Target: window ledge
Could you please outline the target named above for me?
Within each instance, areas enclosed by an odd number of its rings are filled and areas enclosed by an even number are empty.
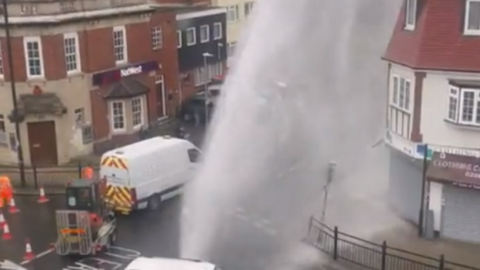
[[[444,119],[444,122],[449,125],[455,128],[465,130],[476,131],[480,131],[480,126],[479,126],[464,124],[452,121],[448,119]]]
[[[480,30],[464,30],[463,35],[466,36],[480,36]]]
[[[414,31],[415,29],[415,25],[405,25],[404,30],[410,31]]]

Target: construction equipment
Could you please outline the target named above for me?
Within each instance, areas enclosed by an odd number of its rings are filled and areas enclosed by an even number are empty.
[[[94,255],[99,252],[107,250],[115,243],[116,239],[117,225],[115,216],[109,205],[106,204],[105,196],[106,190],[106,179],[77,179],[68,183],[66,187],[66,210],[56,210],[56,221],[58,238],[55,247],[57,254],[62,255]]]

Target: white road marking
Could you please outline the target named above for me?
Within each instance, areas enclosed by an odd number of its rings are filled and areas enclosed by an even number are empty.
[[[259,229],[262,229],[264,225],[265,224],[263,224],[260,222],[254,222],[254,226]]]
[[[236,208],[236,212],[239,213],[245,213],[245,210],[242,208]]]
[[[52,248],[50,249],[49,249],[38,254],[31,260],[26,260],[21,262],[20,265],[24,265],[27,264],[32,261],[36,259],[40,258],[49,254],[55,250]]]
[[[245,215],[241,213],[239,213],[235,214],[236,217],[243,220],[248,220],[248,217]]]
[[[272,236],[277,234],[276,230],[275,230],[271,228],[265,228],[264,230],[267,234],[272,235]]]
[[[266,219],[261,219],[261,222],[266,225],[270,224],[270,221]]]

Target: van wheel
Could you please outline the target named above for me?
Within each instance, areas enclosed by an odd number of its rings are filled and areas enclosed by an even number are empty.
[[[156,194],[155,194],[151,196],[148,201],[148,210],[153,211],[159,209],[160,205],[160,197]]]

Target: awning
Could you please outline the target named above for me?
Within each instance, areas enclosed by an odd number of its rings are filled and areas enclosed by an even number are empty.
[[[54,93],[42,93],[40,94],[24,94],[20,95],[18,102],[18,109],[19,115],[44,114],[62,115],[66,113],[68,109],[64,105],[59,97]]]
[[[104,97],[106,99],[118,99],[129,98],[145,94],[149,92],[148,86],[137,80],[132,78],[124,78],[119,81],[112,83],[108,88]]]
[[[454,183],[465,186],[480,186],[480,159],[475,157],[451,154],[440,152],[435,152],[429,165],[427,171],[427,176],[430,180],[434,180]]]

